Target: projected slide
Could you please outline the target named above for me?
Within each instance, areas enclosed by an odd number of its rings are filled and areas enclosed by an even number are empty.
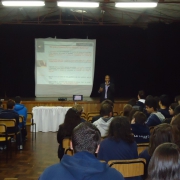
[[[69,40],[61,39],[55,39],[50,38],[46,39],[35,39],[36,61],[35,66],[36,88],[36,97],[52,97],[67,96],[71,96],[78,93],[80,95],[88,96],[91,94],[94,74],[95,49],[95,40],[73,39],[67,39]]]

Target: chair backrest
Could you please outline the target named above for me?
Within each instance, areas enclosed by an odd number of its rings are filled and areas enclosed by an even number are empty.
[[[0,124],[5,124],[7,128],[8,127],[15,127],[16,121],[15,119],[0,119]]]
[[[64,153],[72,156],[73,154],[73,150],[70,149],[70,137],[65,137],[63,140],[63,141],[62,145],[65,150]]]
[[[24,119],[24,116],[20,115],[19,116],[19,123],[22,123]]]
[[[90,116],[95,116],[100,115],[100,112],[96,111],[94,112],[88,112],[87,114],[87,118]]]
[[[113,116],[116,117],[114,116],[118,116],[118,112],[113,112]]]
[[[112,160],[108,161],[109,166],[114,168],[120,172],[122,173],[120,174],[122,174],[124,178],[131,177],[140,176],[144,175],[144,169],[146,162],[146,160],[141,158],[137,158],[139,159],[125,160]]]
[[[6,131],[6,125],[4,124],[0,124],[0,134],[3,133],[7,132]]]
[[[120,111],[119,116],[123,116],[123,111]]]
[[[4,180],[18,180],[18,178],[4,178]]]
[[[139,143],[141,144],[137,144],[137,146],[138,154],[139,154],[143,151],[149,147],[149,143]]]

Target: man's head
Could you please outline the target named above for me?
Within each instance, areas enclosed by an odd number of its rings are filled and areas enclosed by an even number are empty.
[[[83,151],[86,151],[93,154],[96,152],[99,146],[101,139],[101,135],[99,130],[92,124],[88,122],[84,122],[82,123],[81,123],[77,126],[74,129],[72,133],[72,145],[75,153]]]
[[[13,109],[15,105],[15,101],[11,99],[10,98],[7,102],[7,109]]]
[[[106,116],[111,117],[113,112],[113,108],[110,104],[106,103],[105,103],[101,105],[100,113],[101,117],[102,117]]]
[[[73,106],[73,110],[74,108],[80,116],[81,116],[81,115],[83,111],[83,107],[79,104],[77,104]]]
[[[165,108],[169,107],[169,97],[166,95],[161,95],[159,99],[159,106],[161,107],[165,107]]]
[[[20,104],[21,102],[21,97],[20,96],[16,96],[15,99],[15,103]]]
[[[123,108],[123,116],[129,117],[129,115],[132,109],[133,109],[131,105],[130,104],[126,104]]]
[[[155,99],[153,98],[149,98],[145,100],[146,109],[149,114],[154,113],[152,112],[157,111],[157,103]]]
[[[134,122],[137,124],[144,124],[147,118],[145,114],[142,112],[138,112],[140,111],[136,112],[133,116]]]
[[[110,77],[111,76],[107,75],[105,77],[105,82],[110,82]]]
[[[138,93],[138,99],[145,99],[145,92],[142,90],[141,89]]]

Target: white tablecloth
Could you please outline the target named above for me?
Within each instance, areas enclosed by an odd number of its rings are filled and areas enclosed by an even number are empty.
[[[40,106],[38,107],[33,107],[32,111],[33,115],[34,122],[36,123],[36,131],[37,132],[39,131],[46,132],[50,131],[55,132],[58,130],[60,123],[61,125],[64,121],[65,115],[68,109],[72,107],[64,107],[58,106],[54,107]],[[32,129],[34,132],[35,130],[34,128],[33,128]]]

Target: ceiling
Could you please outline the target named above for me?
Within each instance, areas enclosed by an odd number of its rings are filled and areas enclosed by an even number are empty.
[[[117,1],[103,0],[99,0],[100,4],[99,8],[92,9],[90,8],[61,8],[57,6],[57,0],[45,0],[46,5],[43,7],[27,7],[29,8],[21,7],[5,7],[0,4],[0,24],[21,24],[54,25],[83,25],[110,26],[134,26],[139,27],[146,28],[149,23],[156,23],[161,22],[167,24],[180,21],[180,0],[173,1],[171,0],[160,0],[156,8],[148,9],[124,9],[115,7],[115,2],[119,2]]]

